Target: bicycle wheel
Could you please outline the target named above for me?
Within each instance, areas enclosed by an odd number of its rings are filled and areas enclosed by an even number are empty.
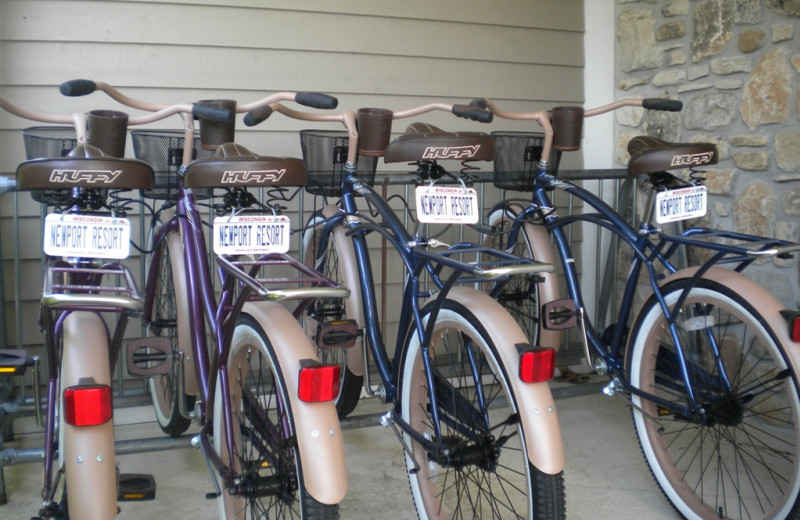
[[[701,279],[689,292],[677,318],[677,332],[684,355],[692,391],[703,408],[694,418],[634,395],[633,418],[640,444],[648,465],[662,491],[675,509],[686,518],[748,518],[771,519],[800,518],[800,471],[798,457],[800,442],[800,406],[797,375],[789,368],[783,348],[765,321],[742,294],[715,282]],[[686,406],[688,393],[681,376],[676,347],[660,307],[652,297],[636,320],[630,348],[629,368],[632,385],[678,406]],[[663,287],[667,302],[672,308],[689,284],[686,279]]]
[[[560,346],[560,333],[555,330],[548,330],[543,327],[542,304],[548,301],[558,299],[556,274],[537,275],[541,278],[544,277],[548,286],[543,288],[543,282],[537,280],[537,276],[530,274],[511,277],[494,297],[515,319],[527,336],[531,344],[555,348]],[[501,251],[506,251],[517,256],[555,264],[549,239],[546,239],[546,249],[534,247],[527,226],[520,228],[515,244],[509,248],[509,233],[515,223],[513,208],[502,208],[489,213],[488,222],[492,231],[484,237],[484,245]]]
[[[189,330],[188,303],[188,292],[182,277],[178,277],[177,273],[184,273],[183,254],[183,245],[179,232],[168,232],[157,246],[159,263],[155,281],[148,281],[155,284],[155,293],[152,313],[148,327],[148,335],[168,338],[171,346],[173,364],[172,371],[164,375],[147,379],[156,418],[163,432],[172,436],[179,436],[189,428],[191,421],[180,413],[177,396],[181,395],[185,402],[185,410],[191,410],[194,406],[195,396],[185,394],[183,388],[179,388],[178,374],[181,348],[178,338],[182,335],[188,338]],[[152,232],[150,242],[157,233]]]
[[[303,325],[312,341],[316,345],[316,336],[323,322],[339,321],[352,319],[359,322],[356,308],[358,280],[345,281],[340,268],[337,242],[333,233],[329,234],[325,254],[320,263],[315,260],[319,257],[319,241],[325,219],[321,212],[315,212],[309,220],[302,241],[304,263],[309,267],[318,271],[328,278],[346,286],[351,290],[351,297],[347,299],[318,298],[303,317]],[[355,375],[348,365],[348,357],[358,356],[364,346],[362,344],[363,338],[358,338],[355,346],[346,349],[334,348],[318,349],[318,355],[323,364],[335,364],[340,366],[340,391],[335,401],[338,417],[344,418],[354,411],[360,398],[363,384],[363,375]]]
[[[233,415],[235,460],[230,463],[227,452],[224,428],[220,427],[214,436],[214,448],[242,479],[237,489],[225,490],[218,500],[219,518],[226,520],[260,518],[338,519],[338,505],[321,504],[306,492],[297,448],[291,403],[288,398],[286,385],[269,337],[255,319],[246,314],[239,317],[232,341],[228,369],[230,392],[230,410]],[[218,383],[214,407],[214,425],[223,425],[223,405]]]
[[[423,353],[416,333],[410,334],[404,346],[400,392],[403,419],[421,436],[446,448],[447,454],[433,455],[406,433],[405,438],[411,452],[406,458],[410,484],[419,518],[543,518],[552,519],[565,518],[565,502],[563,472],[553,475],[541,472],[529,462],[521,424],[516,415],[520,413],[505,370],[495,349],[496,338],[491,337],[475,316],[461,304],[448,299],[444,304],[436,321],[432,343],[428,353],[432,367],[432,378],[439,407],[441,439],[435,438],[434,421],[429,404],[429,386],[423,365]],[[429,314],[430,308],[423,309],[423,317]]]

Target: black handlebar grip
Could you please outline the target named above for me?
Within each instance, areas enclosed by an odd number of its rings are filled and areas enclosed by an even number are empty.
[[[259,124],[269,118],[273,111],[271,107],[267,105],[268,106],[259,107],[247,113],[244,117],[243,121],[246,126],[250,127],[255,126]]]
[[[486,109],[488,108],[488,104],[486,98],[477,98],[472,100],[469,104],[470,106],[477,107],[482,109]]]
[[[494,113],[483,109],[468,105],[453,105],[452,112],[455,115],[475,121],[487,123],[492,122]]]
[[[675,100],[659,98],[645,98],[642,102],[643,107],[650,110],[655,110],[675,112],[681,111],[683,107],[683,103],[679,100]]]
[[[235,111],[225,108],[194,104],[192,110],[192,114],[196,117],[201,116],[206,119],[227,123],[233,123],[235,119]]]
[[[338,105],[338,98],[323,93],[313,92],[298,92],[295,97],[296,102],[305,106],[320,109],[335,109]]]
[[[59,90],[62,95],[72,97],[76,97],[91,94],[97,89],[95,81],[84,79],[77,79],[75,80],[70,80],[63,83],[59,86]]]

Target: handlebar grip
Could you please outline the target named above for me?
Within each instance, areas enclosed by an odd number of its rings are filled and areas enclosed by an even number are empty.
[[[487,123],[493,121],[493,113],[489,111],[469,105],[462,105],[453,105],[452,112],[454,115],[475,121]]]
[[[655,110],[675,112],[681,111],[683,107],[683,103],[679,100],[675,100],[659,98],[645,98],[642,102],[643,107],[650,110]]]
[[[477,107],[483,109],[487,109],[488,107],[488,103],[486,99],[487,98],[474,98],[469,104],[470,106]]]
[[[338,105],[338,100],[336,97],[317,92],[298,92],[295,97],[296,102],[305,106],[321,109],[335,109]]]
[[[257,108],[247,113],[244,117],[243,121],[246,126],[250,127],[255,126],[259,124],[269,118],[273,111],[269,105]]]
[[[76,97],[91,94],[97,89],[96,83],[94,81],[86,79],[76,79],[64,82],[59,86],[59,90],[62,95],[72,97]]]
[[[206,119],[227,123],[234,123],[235,117],[235,111],[225,108],[194,104],[192,110],[192,114],[196,117],[201,116]]]

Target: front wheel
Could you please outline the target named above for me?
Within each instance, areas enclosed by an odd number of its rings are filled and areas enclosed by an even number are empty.
[[[428,352],[435,395],[438,403],[440,437],[437,435],[429,397],[430,387],[423,362],[424,353],[416,333],[410,333],[403,350],[401,386],[402,417],[420,436],[441,449],[427,449],[409,435],[404,436],[412,452],[406,456],[409,479],[416,508],[420,518],[488,518],[565,519],[565,501],[563,472],[553,475],[540,471],[529,461],[522,427],[517,414],[522,414],[495,346],[498,338],[491,337],[479,320],[460,303],[447,299],[437,318]],[[422,312],[426,320],[430,311],[429,307]]]
[[[361,322],[359,309],[358,280],[345,280],[339,256],[339,247],[348,247],[352,250],[351,243],[337,243],[338,240],[346,241],[342,234],[337,238],[336,233],[327,234],[327,244],[323,255],[320,250],[320,241],[325,219],[322,212],[315,212],[308,221],[302,240],[304,264],[319,272],[329,279],[346,286],[350,289],[351,295],[348,299],[317,298],[303,317],[303,325],[313,344],[316,344],[316,336],[324,323],[345,320],[354,320]],[[358,338],[354,346],[347,349],[334,348],[318,349],[317,355],[324,364],[335,364],[340,366],[340,390],[335,400],[335,404],[339,418],[345,418],[355,410],[361,395],[364,377],[355,373],[351,368],[363,349],[362,338]]]
[[[232,340],[228,369],[230,392],[230,410],[233,420],[234,460],[230,462],[226,447],[227,442],[223,425],[224,412],[219,382],[214,403],[214,449],[240,478],[236,486],[224,491],[218,500],[219,518],[227,520],[242,520],[256,518],[290,518],[323,520],[339,518],[338,505],[323,504],[311,497],[306,490],[299,455],[291,402],[288,397],[286,384],[269,336],[254,318],[243,314],[237,323]]]
[[[157,337],[167,338],[171,346],[172,358],[172,370],[166,374],[149,378],[148,384],[156,418],[162,431],[171,436],[179,436],[187,430],[191,423],[189,418],[182,416],[179,405],[179,399],[184,399],[185,410],[190,410],[194,407],[195,397],[184,393],[184,388],[179,385],[179,378],[181,342],[189,338],[189,326],[188,293],[184,276],[183,244],[179,232],[171,231],[164,235],[157,247],[158,268],[156,274],[156,279],[149,282],[155,284],[155,293],[152,313],[148,327],[148,334]]]
[[[783,348],[765,320],[744,296],[716,282],[700,279],[693,288],[687,280],[676,281],[662,288],[667,304],[673,309],[684,292],[689,290],[677,315],[675,331],[685,363],[688,379],[699,407],[682,413],[689,403],[676,343],[660,305],[653,297],[643,308],[632,330],[629,364],[631,382],[634,386],[673,405],[661,405],[634,395],[633,420],[644,456],[659,486],[674,508],[685,518],[776,519],[800,519],[800,405],[797,376],[789,365]]]

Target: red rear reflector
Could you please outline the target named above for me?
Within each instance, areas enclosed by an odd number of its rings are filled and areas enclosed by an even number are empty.
[[[298,386],[298,396],[301,401],[312,403],[332,401],[338,396],[340,387],[340,367],[337,365],[324,365],[316,361],[310,360],[303,360],[300,367]]]
[[[795,342],[800,342],[800,314],[789,320],[790,339]]]
[[[800,311],[794,310],[783,310],[779,312],[786,320],[788,324],[788,330],[790,339],[795,342],[800,342]]]
[[[82,385],[66,388],[63,393],[64,418],[67,423],[73,426],[93,426],[103,424],[112,419],[112,407],[111,388],[107,385]]]
[[[545,382],[553,378],[555,367],[556,351],[551,348],[537,348],[537,349],[522,351],[520,358],[520,378],[523,382],[530,383]]]

